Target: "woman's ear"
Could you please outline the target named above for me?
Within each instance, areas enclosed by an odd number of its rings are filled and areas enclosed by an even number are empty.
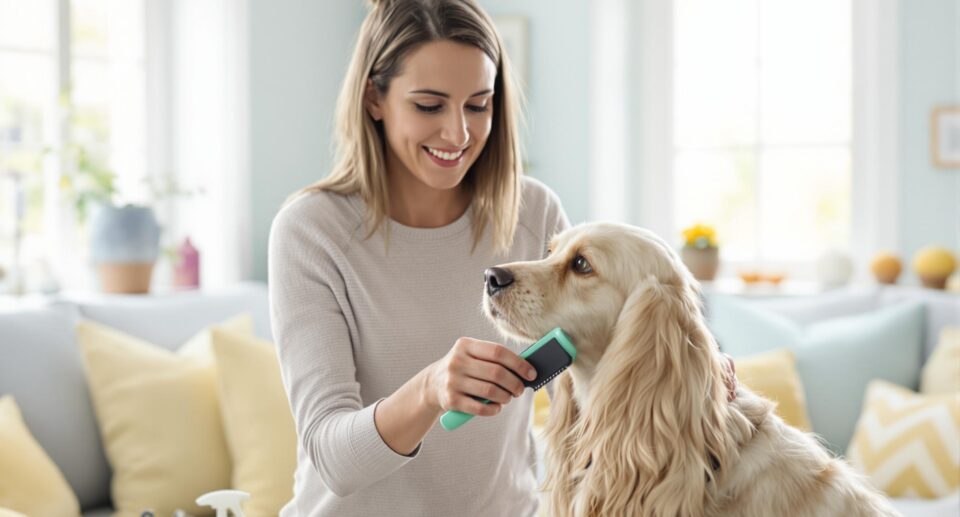
[[[376,121],[380,121],[383,117],[381,99],[379,94],[372,80],[368,78],[365,88],[364,95],[364,104],[367,111],[372,118]]]

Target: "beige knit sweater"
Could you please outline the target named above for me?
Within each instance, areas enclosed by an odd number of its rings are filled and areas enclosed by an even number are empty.
[[[298,432],[298,463],[293,497],[280,514],[285,517],[300,516],[530,516],[537,511],[531,412],[533,393],[529,390],[493,417],[478,417],[451,433],[436,425],[410,457],[395,453],[380,437],[373,419],[375,405],[428,365],[442,357],[460,336],[502,343],[519,353],[528,344],[504,340],[480,312],[484,269],[500,263],[543,258],[549,237],[570,225],[557,196],[542,183],[526,176],[522,181],[522,207],[513,246],[507,255],[494,255],[488,230],[472,255],[471,207],[451,225],[429,229],[408,227],[391,220],[390,250],[385,254],[382,231],[363,241],[367,229],[363,222],[364,201],[357,195],[345,196],[324,192],[303,197],[282,209],[273,221],[269,244],[269,288],[272,322],[283,378]]]

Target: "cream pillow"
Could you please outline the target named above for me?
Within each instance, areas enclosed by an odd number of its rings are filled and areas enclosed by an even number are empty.
[[[0,517],[28,517],[23,514],[13,510],[6,508],[0,508]]]
[[[960,327],[948,327],[943,328],[940,335],[938,344],[922,369],[921,392],[925,394],[948,394],[960,392]]]
[[[804,431],[811,431],[811,426],[806,407],[803,385],[796,367],[795,355],[788,349],[780,349],[735,360],[736,372],[738,381],[756,393],[777,403],[776,413],[788,424]]]
[[[221,408],[227,441],[233,465],[233,488],[250,493],[252,497],[243,504],[244,513],[251,517],[278,515],[281,508],[293,497],[293,478],[296,467],[297,443],[296,429],[282,382],[278,360],[273,344],[250,335],[218,329],[212,331],[212,344],[218,372]]]
[[[85,365],[90,392],[107,458],[113,471],[111,490],[114,506],[119,514],[138,515],[146,508],[152,508],[156,515],[171,515],[177,508],[196,515],[211,515],[212,509],[195,505],[195,499],[206,492],[230,487],[231,465],[221,422],[215,367],[210,347],[211,329],[203,330],[175,353],[89,320],[77,324],[77,335]],[[252,334],[252,319],[249,314],[243,314],[221,324],[225,328]]]
[[[956,492],[960,487],[960,392],[947,395],[921,395],[886,381],[876,380],[869,384],[862,413],[847,453],[850,463],[869,477],[875,486],[893,497],[939,498]]]
[[[35,439],[27,427],[12,395],[0,396],[0,507],[0,517],[8,517],[23,514],[34,516],[55,517],[75,517],[80,515],[79,502],[59,469]]]

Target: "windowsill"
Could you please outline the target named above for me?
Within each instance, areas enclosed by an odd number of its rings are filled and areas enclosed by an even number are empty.
[[[717,294],[724,294],[748,297],[775,297],[808,296],[820,294],[832,290],[815,281],[794,280],[786,279],[777,284],[767,282],[747,283],[738,278],[727,277],[701,283],[702,290],[706,293]]]
[[[785,279],[779,284],[761,282],[753,284],[747,284],[737,277],[722,277],[710,282],[701,282],[701,287],[704,294],[715,294],[739,296],[746,298],[779,298],[821,295],[830,293],[849,292],[871,292],[880,291],[910,293],[921,293],[927,296],[942,297],[955,297],[960,296],[960,291],[954,290],[938,290],[912,284],[907,281],[893,285],[881,285],[872,280],[862,281],[854,280],[844,285],[836,287],[826,287],[814,280],[795,280]]]

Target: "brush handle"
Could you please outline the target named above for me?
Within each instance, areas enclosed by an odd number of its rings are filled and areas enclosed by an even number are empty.
[[[454,410],[450,410],[443,414],[440,419],[441,426],[446,430],[451,431],[456,429],[470,420],[474,415]],[[479,401],[485,404],[489,404],[489,400],[484,399],[484,400]]]

